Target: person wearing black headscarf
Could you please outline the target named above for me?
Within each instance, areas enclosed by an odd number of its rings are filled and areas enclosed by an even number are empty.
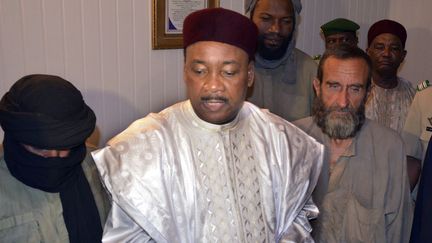
[[[4,156],[0,155],[0,221],[7,220],[11,222],[6,228],[0,228],[0,242],[64,242],[101,242],[103,225],[109,208],[108,199],[100,183],[94,163],[88,154],[85,142],[95,128],[96,118],[91,108],[86,105],[80,92],[69,82],[57,76],[38,74],[26,76],[17,81],[3,97],[0,101],[0,124],[4,131],[3,150]]]

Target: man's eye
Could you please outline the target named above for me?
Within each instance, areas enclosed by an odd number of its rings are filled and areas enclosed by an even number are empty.
[[[374,48],[376,50],[384,50],[384,46],[382,45],[375,45]]]
[[[197,68],[193,68],[192,71],[196,74],[201,75],[199,74],[204,74],[205,70],[203,69]]]
[[[271,20],[272,19],[268,16],[261,16],[260,18],[263,22],[267,22]]]
[[[392,49],[392,51],[401,51],[401,48],[398,46],[394,46],[390,49]]]
[[[355,86],[351,86],[353,87],[350,87],[351,92],[356,93],[360,92],[361,91],[361,87]]]
[[[293,23],[292,19],[283,19],[282,22],[284,24],[292,24]]]
[[[235,76],[234,75],[238,72],[235,71],[223,71],[223,75],[229,77]]]

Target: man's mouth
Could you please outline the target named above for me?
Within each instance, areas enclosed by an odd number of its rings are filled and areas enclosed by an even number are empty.
[[[350,114],[351,110],[349,107],[344,107],[346,108],[332,108],[328,111],[331,115],[338,116],[345,116]]]
[[[228,100],[224,97],[202,97],[201,100],[203,106],[207,109],[211,111],[217,111],[219,110],[228,103]]]
[[[280,38],[265,38],[265,40],[264,41],[267,46],[274,47],[279,47],[282,43],[282,39]]]
[[[380,61],[377,63],[381,66],[391,66],[394,64],[390,61],[386,60],[382,61]]]

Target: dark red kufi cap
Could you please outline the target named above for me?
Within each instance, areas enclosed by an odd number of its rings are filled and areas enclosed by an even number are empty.
[[[184,49],[193,44],[200,41],[214,41],[229,44],[241,48],[248,54],[250,59],[254,59],[256,48],[258,31],[256,25],[248,18],[236,12],[222,8],[209,8],[194,12],[187,16],[184,21],[183,30],[183,45]]]
[[[370,45],[375,38],[379,35],[385,33],[389,33],[394,35],[398,37],[400,40],[404,48],[405,48],[405,43],[407,38],[407,34],[406,30],[403,25],[397,22],[392,20],[385,19],[377,22],[373,24],[370,28],[368,32],[368,46],[371,46]]]

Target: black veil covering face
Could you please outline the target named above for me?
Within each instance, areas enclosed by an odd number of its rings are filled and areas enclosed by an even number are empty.
[[[65,224],[69,234],[70,242],[101,242],[102,228],[97,208],[90,187],[82,169],[81,164],[86,155],[85,141],[94,130],[96,119],[94,112],[86,105],[80,92],[69,82],[56,76],[37,74],[26,76],[17,81],[3,97],[0,102],[0,123],[4,131],[4,157],[9,170],[13,176],[28,186],[48,192],[60,193]],[[27,151],[21,144],[25,144],[44,149],[70,149],[69,155],[65,158],[44,158]]]

